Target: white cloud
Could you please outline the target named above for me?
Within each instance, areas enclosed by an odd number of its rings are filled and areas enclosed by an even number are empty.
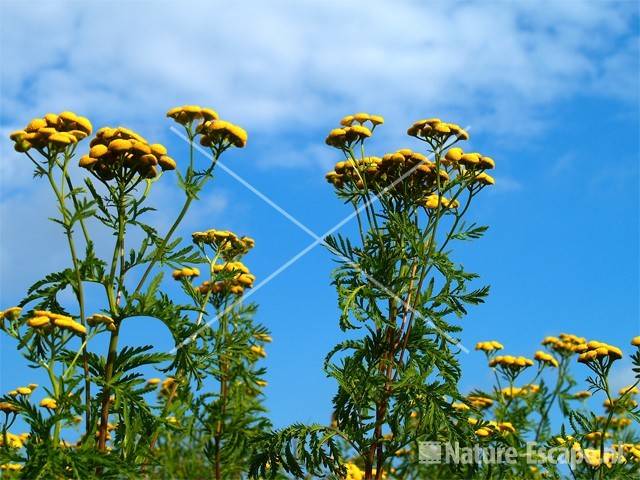
[[[451,114],[457,120],[509,130],[530,128],[539,106],[579,91],[636,98],[629,69],[637,64],[638,41],[629,39],[635,11],[632,2],[455,2],[370,2],[365,9],[359,2],[282,2],[208,3],[203,2],[161,3],[151,10],[148,2],[127,2],[125,8],[105,9],[102,3],[89,4],[48,2],[35,9],[24,9],[20,3],[4,5],[2,42],[4,47],[3,92],[3,123],[15,124],[44,111],[70,108],[102,120],[158,124],[158,116],[177,102],[201,102],[219,108],[223,115],[256,131],[282,132],[300,125],[325,128],[350,109],[376,110],[405,120],[431,113]]]

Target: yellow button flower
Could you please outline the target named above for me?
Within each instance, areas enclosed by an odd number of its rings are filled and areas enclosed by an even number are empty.
[[[57,404],[56,400],[52,398],[47,397],[43,399],[42,399],[39,406],[49,409],[53,410],[57,409]]]
[[[558,368],[559,364],[558,361],[550,354],[547,353],[543,351],[537,351],[534,356],[534,359],[538,361],[542,365],[547,365]]]

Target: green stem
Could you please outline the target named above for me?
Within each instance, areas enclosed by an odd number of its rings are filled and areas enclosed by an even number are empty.
[[[124,276],[124,240],[126,232],[126,199],[123,188],[120,188],[120,192],[118,200],[118,235],[114,249],[108,288],[108,295],[111,311],[116,316],[119,307],[118,302],[120,294],[123,290]],[[101,404],[101,414],[98,445],[99,449],[104,451],[106,447],[106,441],[109,413],[109,402],[110,393],[109,384],[113,377],[113,373],[114,365],[117,354],[117,350],[121,321],[116,323],[116,328],[111,333],[104,376],[105,384],[103,388],[103,396]],[[120,273],[117,285],[117,293],[114,301],[113,288],[118,261],[118,257],[120,260]]]
[[[564,380],[566,371],[568,364],[566,357],[562,357],[558,370],[558,376],[554,390],[548,404],[544,410],[537,428],[536,429],[535,442],[539,441],[540,435],[542,431],[543,426],[547,423],[549,414],[555,400],[564,384]]]
[[[64,182],[58,190],[53,174],[53,169],[54,162],[50,160],[47,176],[58,201],[62,213],[66,236],[72,260],[76,284],[74,289],[78,303],[79,309],[79,314],[82,325],[86,325],[85,308],[84,288],[80,271],[79,263],[72,231],[71,219],[67,208],[65,202],[63,191]],[[83,372],[85,387],[85,428],[87,432],[90,430],[91,416],[91,385],[88,366],[88,357],[87,346],[83,343],[81,348],[83,359]],[[63,169],[63,179],[66,178],[69,185],[74,204],[77,209],[77,201],[73,193],[73,188],[66,169],[70,158],[66,157]],[[81,224],[86,237],[88,237],[83,221]]]

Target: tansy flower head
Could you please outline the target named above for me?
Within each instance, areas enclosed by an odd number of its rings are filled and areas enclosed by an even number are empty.
[[[161,379],[159,378],[149,378],[151,379],[147,380],[147,385],[151,386],[155,386],[159,384],[161,381]]]
[[[40,401],[40,406],[49,409],[54,410],[57,408],[57,404],[56,400],[52,398],[46,397]]]
[[[373,115],[366,113],[356,113],[356,114],[343,117],[340,123],[342,126],[349,127],[356,123],[362,125],[369,121],[374,129],[376,126],[384,123],[384,117],[377,115]]]
[[[344,126],[344,127],[331,130],[325,141],[327,145],[343,150],[348,149],[355,144],[363,141],[372,136],[372,131],[368,128],[362,125],[355,125],[351,126]]]
[[[482,185],[495,185],[495,179],[491,176],[483,172],[481,173],[480,173],[474,177],[474,181]]]
[[[122,182],[131,181],[138,181],[133,178],[142,179],[151,179],[157,176],[159,168],[163,170],[173,170],[177,167],[175,161],[167,155],[167,149],[162,144],[149,144],[143,137],[124,127],[113,128],[105,127],[98,130],[95,137],[90,143],[90,149],[89,153],[80,158],[79,166],[87,169],[101,180],[106,181],[117,179]]]
[[[24,437],[24,435],[17,435],[10,432],[6,432],[7,447],[11,448],[18,449],[23,448],[25,440],[29,437]],[[0,435],[0,446],[5,446],[4,439],[4,435]]]
[[[32,391],[32,389],[28,387],[24,386],[25,387],[19,387],[15,389],[18,394],[23,395],[31,395]]]
[[[626,410],[631,410],[637,407],[638,404],[636,400],[628,396],[622,398],[604,399],[603,406],[609,411],[619,412],[623,412]]]
[[[229,261],[242,256],[249,252],[255,245],[254,239],[246,236],[240,237],[234,233],[229,231],[211,229],[203,232],[194,232],[192,235],[193,242],[199,245],[207,245],[212,247],[215,251],[220,253],[222,258]]]
[[[407,131],[407,134],[426,141],[429,142],[433,141],[443,143],[447,140],[452,137],[463,140],[468,140],[469,136],[467,132],[463,128],[456,124],[443,122],[437,118],[431,118],[429,119],[424,119],[414,122]]]
[[[493,400],[487,397],[474,395],[471,395],[467,397],[470,404],[474,407],[478,409],[485,409],[491,407],[493,404]]]
[[[48,332],[54,327],[70,331],[78,335],[82,335],[86,334],[86,328],[81,324],[75,321],[71,317],[47,311],[35,310],[32,317],[27,320],[27,325],[39,331]]]
[[[217,120],[219,117],[216,111],[208,108],[204,108],[196,105],[186,105],[184,106],[174,107],[167,112],[167,117],[173,118],[176,122],[186,126],[191,124],[195,120],[201,120],[206,121]]]
[[[597,363],[602,364],[606,363],[610,365],[614,361],[622,358],[622,351],[618,348],[599,341],[591,341],[586,344],[586,349],[578,356],[578,362],[588,364],[592,364]]]
[[[465,411],[470,409],[470,408],[467,404],[460,402],[455,402],[451,404],[451,406],[452,408],[458,411]]]
[[[200,275],[200,272],[198,268],[194,268],[184,267],[185,268],[174,270],[172,276],[175,280],[190,279]]]
[[[631,345],[634,346],[640,347],[640,336],[635,336],[637,337],[633,337],[631,341]]]
[[[624,387],[619,390],[619,393],[622,397],[622,395],[631,395],[640,394],[640,389],[635,385],[629,385],[625,387]]]
[[[263,358],[266,357],[266,353],[265,349],[261,346],[257,345],[252,345],[250,348],[250,352],[258,356]]]
[[[14,321],[18,319],[22,312],[22,307],[11,307],[0,312],[0,326],[2,326],[5,319],[10,321]]]
[[[20,410],[19,409],[16,405],[15,405],[9,402],[3,401],[1,402],[0,403],[0,411],[4,412],[5,414],[14,413]]]
[[[351,462],[347,462],[344,466],[346,470],[346,475],[343,480],[363,480],[364,478],[365,472],[362,470],[355,464]]]
[[[171,377],[167,377],[167,378],[163,380],[161,384],[161,388],[159,394],[162,396],[167,396],[173,392],[176,387],[177,389],[177,382],[175,378]]]
[[[101,324],[105,325],[108,330],[112,331],[116,331],[116,326],[114,320],[110,317],[106,315],[100,314],[95,314],[87,317],[87,324],[91,326],[96,326]]]
[[[440,206],[445,209],[454,209],[459,207],[459,203],[457,200],[451,201],[446,197],[435,194],[431,194],[424,199],[423,206],[428,210],[435,210]]]
[[[476,350],[480,350],[486,352],[490,352],[494,351],[501,350],[504,348],[502,344],[494,340],[490,341],[478,342],[475,347]]]
[[[240,148],[245,147],[248,139],[247,132],[240,127],[224,120],[213,119],[206,121],[197,127],[196,131],[200,136],[200,144],[204,146],[209,147],[219,152],[233,146]]]
[[[550,354],[540,350],[535,353],[534,358],[536,360],[542,365],[547,365],[558,368],[559,364],[558,361]]]
[[[517,375],[520,371],[533,365],[533,361],[528,358],[520,356],[517,357],[509,355],[500,355],[491,359],[489,362],[489,367],[500,367],[502,371],[511,375]]]
[[[258,333],[254,335],[254,338],[259,341],[265,342],[266,343],[270,343],[272,342],[272,338],[270,335],[262,333]]]
[[[92,133],[92,126],[90,122],[87,118],[79,116],[72,112],[65,111],[58,114],[47,113],[43,118],[35,118],[23,129],[11,133],[9,137],[14,143],[14,148],[20,152],[25,152],[32,148],[34,148],[45,154],[65,149],[67,146],[75,144]]]
[[[585,399],[591,397],[591,393],[589,391],[583,390],[584,391],[579,391],[571,395],[572,398],[575,399]]]
[[[583,352],[587,350],[586,339],[572,334],[562,333],[557,337],[553,336],[544,337],[542,344],[553,350],[563,356],[569,356],[574,354]]]

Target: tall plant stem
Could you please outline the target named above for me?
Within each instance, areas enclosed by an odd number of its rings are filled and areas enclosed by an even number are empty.
[[[541,418],[538,425],[536,429],[535,438],[535,442],[539,441],[543,426],[546,424],[551,409],[554,403],[557,396],[560,392],[564,383],[564,380],[567,366],[567,361],[566,357],[562,357],[558,370],[558,375],[556,383],[548,404],[545,409],[542,413]]]
[[[109,278],[108,295],[111,313],[117,314],[118,308],[118,301],[123,287],[124,277],[124,242],[126,230],[126,196],[124,192],[124,188],[120,185],[119,192],[119,196],[117,204],[118,212],[118,233]],[[117,350],[121,320],[116,323],[116,329],[111,332],[106,363],[105,367],[104,378],[103,396],[101,404],[101,411],[98,442],[98,448],[104,451],[106,448],[106,439],[108,428],[109,409],[110,399],[110,391],[109,384],[113,377],[113,373],[114,365],[117,354]],[[120,261],[120,274],[117,283],[118,288],[114,301],[113,288],[117,268],[118,258]]]
[[[62,213],[65,227],[65,233],[71,256],[76,284],[74,290],[78,302],[80,318],[83,325],[86,325],[84,288],[72,230],[71,219],[65,203],[63,188],[58,188],[54,178],[52,169],[54,162],[50,159],[49,163],[50,167],[47,173],[47,176],[58,201],[60,209]],[[85,428],[87,432],[91,429],[91,383],[89,374],[87,345],[84,342],[81,347],[83,362],[83,372],[85,387]],[[74,205],[77,209],[77,201],[73,189],[71,181],[67,173],[66,167],[70,158],[66,158],[63,170],[63,176],[69,186]],[[89,238],[83,221],[80,221],[86,239]]]

